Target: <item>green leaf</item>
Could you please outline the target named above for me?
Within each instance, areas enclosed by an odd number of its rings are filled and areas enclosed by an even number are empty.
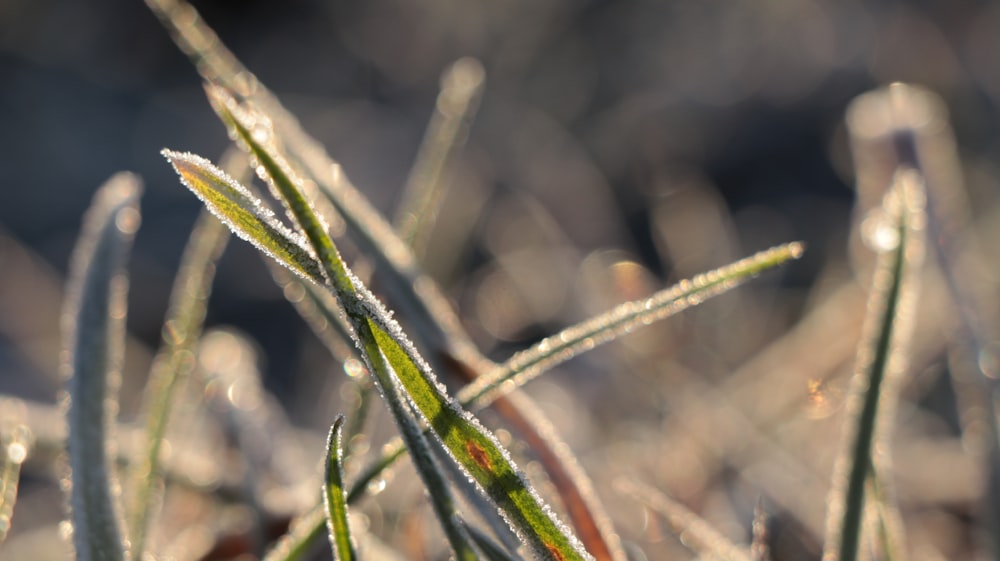
[[[912,169],[898,172],[882,206],[881,223],[874,229],[871,241],[880,253],[869,298],[863,338],[859,348],[847,406],[847,438],[834,470],[834,481],[830,492],[824,558],[842,561],[855,561],[860,553],[866,496],[865,487],[872,467],[886,461],[892,417],[912,324],[912,308],[916,294],[916,273],[922,261],[922,243],[920,237],[924,222],[924,184]]]
[[[114,493],[116,486],[109,458],[109,448],[114,441],[109,432],[111,412],[117,410],[116,394],[123,355],[127,284],[124,266],[130,246],[139,225],[138,197],[141,189],[139,179],[132,174],[122,173],[111,178],[98,192],[84,220],[83,230],[73,255],[63,324],[66,362],[62,365],[68,377],[69,408],[67,412],[69,461],[71,472],[70,504],[74,543],[78,560],[115,561],[124,559],[125,552]]]
[[[283,266],[309,280],[322,284],[324,280],[319,264],[310,252],[301,236],[294,233],[277,220],[272,212],[248,190],[206,159],[190,153],[183,153],[164,149],[162,153],[178,173],[183,184],[202,200],[206,207],[235,233]]]
[[[324,493],[324,499],[327,515],[327,525],[335,559],[339,561],[354,561],[355,555],[350,529],[347,516],[345,490],[343,476],[343,464],[342,427],[344,423],[343,415],[337,417],[328,435],[327,444]]]

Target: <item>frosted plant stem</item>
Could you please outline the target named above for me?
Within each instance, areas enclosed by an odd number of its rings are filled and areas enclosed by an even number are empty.
[[[21,467],[32,447],[33,436],[27,425],[17,424],[7,431],[0,435],[0,489],[0,546],[4,542],[10,528],[14,509],[17,499]]]
[[[116,394],[123,354],[127,285],[124,265],[139,222],[138,199],[141,188],[138,178],[131,174],[121,173],[111,178],[98,192],[84,220],[83,230],[73,255],[63,323],[65,347],[63,369],[68,379],[67,423],[69,428],[70,500],[73,537],[77,558],[82,561],[122,561],[125,557],[125,542],[122,535],[116,483],[109,457],[109,449],[115,439],[109,432],[117,407]]]
[[[132,559],[141,559],[144,550],[150,515],[155,503],[154,494],[163,481],[160,475],[160,452],[169,420],[172,401],[177,389],[188,377],[194,363],[193,350],[201,334],[216,262],[223,252],[229,237],[228,229],[206,210],[202,210],[182,257],[178,275],[175,279],[160,349],[155,357],[143,397],[145,422],[145,452],[131,470],[132,499],[127,514],[132,545]],[[230,150],[223,156],[224,166],[234,172],[247,167],[245,160],[238,151]]]
[[[672,531],[679,537],[683,537],[682,543],[696,554],[705,555],[724,561],[752,561],[745,549],[734,544],[727,538],[714,529],[712,525],[678,502],[652,487],[635,481],[622,478],[615,481],[615,486],[618,491],[641,501],[663,517]]]
[[[544,339],[529,349],[516,354],[498,368],[474,381],[459,392],[459,399],[474,409],[480,408],[492,392],[501,391],[505,392],[520,386],[542,373],[582,353],[636,329],[667,317],[735,287],[757,274],[801,255],[804,248],[802,243],[796,242],[776,247],[726,266],[681,282],[648,298],[624,303],[606,313],[566,329],[555,335]]]
[[[900,170],[883,204],[883,214],[876,241],[880,253],[868,302],[868,314],[859,350],[846,411],[845,441],[834,470],[834,479],[828,502],[827,528],[823,557],[824,561],[856,561],[861,545],[865,503],[865,486],[872,464],[888,466],[889,437],[899,379],[905,366],[907,343],[912,326],[911,315],[918,267],[922,259],[921,233],[924,225],[923,214],[924,186],[912,170]]]
[[[327,515],[327,526],[334,555],[334,559],[338,561],[355,561],[355,551],[347,515],[343,475],[343,461],[342,428],[344,421],[344,416],[338,416],[330,430],[327,443],[324,491],[324,499]]]
[[[984,290],[991,282],[965,264],[983,261],[982,245],[970,223],[968,193],[963,181],[953,133],[948,121],[947,109],[938,95],[910,84],[894,83],[888,87],[862,95],[848,109],[848,125],[854,152],[859,163],[859,177],[871,177],[875,187],[881,188],[879,180],[899,166],[915,169],[926,183],[926,215],[929,245],[935,256],[959,319],[959,339],[964,340],[958,351],[976,373],[977,399],[964,400],[959,396],[959,407],[965,410],[964,418],[980,418],[973,411],[985,409],[988,476],[988,491],[983,494],[983,507],[990,530],[985,533],[991,541],[994,559],[1000,559],[1000,418],[997,414],[997,396],[1000,391],[996,382],[996,373],[988,371],[988,365],[999,363],[995,341],[999,335],[995,319],[988,317]],[[958,232],[963,234],[962,244],[956,244]]]
[[[275,137],[280,137],[293,163],[304,172],[309,180],[300,184],[315,204],[333,205],[333,209],[320,214],[340,213],[348,228],[356,234],[359,245],[363,251],[374,256],[378,268],[384,275],[385,287],[389,295],[415,327],[414,331],[429,348],[441,353],[464,368],[480,371],[486,360],[472,343],[446,298],[434,281],[421,271],[414,255],[385,219],[350,181],[341,168],[326,152],[322,145],[304,131],[298,121],[263,84],[246,69],[221,42],[189,3],[181,0],[147,0],[147,4],[170,32],[174,40],[208,82],[221,85],[241,99],[252,101],[266,116]],[[320,197],[314,197],[313,189],[319,187]]]
[[[541,557],[555,561],[569,561],[590,559],[577,540],[555,517],[531,488],[494,437],[446,395],[429,368],[384,309],[348,272],[329,236],[298,188],[299,181],[285,160],[271,148],[261,143],[245,121],[249,116],[219,89],[210,87],[209,94],[215,108],[237,141],[251,151],[258,169],[302,229],[309,246],[286,243],[295,236],[273,225],[263,211],[246,190],[219,172],[208,162],[191,155],[165,152],[188,186],[239,233],[262,248],[279,250],[270,255],[317,284],[327,284],[335,291],[345,310],[374,379],[395,380],[454,457],[498,505],[508,520]],[[312,274],[316,263],[321,267],[319,276]]]
[[[455,157],[464,145],[470,124],[476,114],[484,83],[484,69],[479,62],[471,58],[462,58],[447,68],[441,78],[441,87],[432,117],[404,188],[394,224],[397,234],[410,248],[416,258],[420,259],[426,251],[431,231],[438,215],[448,184]]]

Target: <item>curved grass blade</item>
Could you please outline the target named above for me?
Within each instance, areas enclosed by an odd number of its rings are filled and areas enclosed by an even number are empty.
[[[74,543],[78,560],[120,561],[125,558],[125,547],[120,528],[108,449],[115,440],[109,433],[111,411],[116,410],[115,396],[122,363],[127,284],[124,266],[131,243],[139,224],[138,197],[141,189],[138,177],[123,172],[111,178],[98,192],[84,220],[83,230],[73,256],[65,313],[63,317],[67,360],[62,364],[68,379],[69,406],[67,413],[69,458],[71,473],[70,501]]]
[[[181,259],[179,271],[174,283],[160,350],[154,360],[144,394],[145,434],[145,452],[132,470],[132,500],[126,513],[132,546],[132,559],[141,559],[145,546],[145,539],[156,488],[163,481],[159,474],[160,452],[169,419],[172,399],[176,388],[187,379],[193,365],[193,351],[201,334],[216,263],[228,242],[229,234],[227,228],[208,211],[204,210],[198,218]],[[224,167],[233,168],[239,165],[246,169],[246,163],[237,151],[224,155]]]
[[[326,508],[328,529],[335,559],[339,561],[354,561],[355,553],[347,515],[344,483],[343,478],[343,462],[342,429],[345,419],[342,415],[337,417],[329,433],[327,444],[324,492],[324,500]]]
[[[459,519],[450,488],[448,487],[445,474],[435,460],[429,443],[426,439],[417,419],[406,401],[405,391],[391,373],[392,367],[385,363],[386,357],[371,339],[371,331],[365,333],[365,327],[361,326],[361,339],[367,341],[366,354],[370,357],[375,380],[395,419],[414,464],[427,492],[428,497],[456,558],[461,561],[477,561],[480,557],[463,525],[459,524]]]
[[[380,389],[388,404],[413,456],[415,464],[428,491],[437,515],[458,559],[465,561],[474,561],[478,556],[468,538],[457,524],[452,501],[443,475],[435,464],[417,422],[413,419],[403,398],[396,394],[394,378],[372,333],[372,322],[365,315],[373,313],[376,308],[372,306],[359,306],[354,282],[321,222],[306,199],[287,163],[279,156],[261,144],[244,122],[246,118],[235,104],[234,100],[219,89],[209,86],[209,95],[214,107],[235,137],[245,145],[264,173],[263,178],[302,229],[323,266],[323,272],[345,305],[349,319]]]
[[[909,334],[912,329],[912,307],[916,292],[916,273],[922,259],[921,232],[924,226],[923,185],[912,170],[899,171],[883,203],[883,222],[872,239],[880,253],[869,298],[863,338],[859,348],[847,409],[848,430],[842,452],[837,461],[829,500],[827,527],[823,557],[825,561],[855,561],[859,556],[866,499],[865,486],[873,465],[883,465],[887,460],[889,436],[900,377],[904,368]]]
[[[513,392],[500,397],[492,402],[493,409],[499,413],[517,433],[544,468],[553,486],[560,495],[568,517],[584,545],[597,561],[623,561],[627,560],[621,541],[595,491],[593,483],[584,471],[568,445],[560,438],[555,428],[539,407],[523,392]]]
[[[553,561],[581,560],[590,558],[567,528],[556,521],[550,510],[530,487],[495,438],[448,396],[437,383],[430,369],[378,301],[349,273],[333,243],[302,194],[299,183],[286,161],[251,132],[255,125],[225,92],[209,85],[209,94],[215,108],[233,136],[250,150],[269,184],[282,199],[301,227],[319,259],[326,277],[336,292],[351,322],[370,369],[384,394],[391,390],[390,382],[396,381],[456,460],[497,504],[507,520],[540,555]],[[398,425],[405,420],[395,411]]]
[[[236,234],[285,267],[306,279],[323,284],[323,277],[320,266],[305,245],[301,236],[294,233],[277,220],[272,212],[246,189],[227,174],[200,156],[165,149],[160,151],[178,173],[183,184],[202,200],[207,208]]]
[[[566,329],[559,333],[540,342],[530,349],[515,355],[488,377],[475,381],[461,390],[458,395],[461,405],[475,411],[492,403],[534,377],[580,354],[635,328],[663,319],[712,296],[734,287],[747,278],[801,255],[803,251],[803,244],[795,242],[774,248],[687,281],[683,281],[646,299],[625,303],[606,313]],[[398,440],[394,445],[387,446],[383,455],[365,470],[351,488],[348,501],[352,502],[361,497],[368,484],[405,452]]]
[[[292,157],[304,168],[352,229],[359,234],[361,248],[375,255],[381,270],[387,273],[386,286],[389,293],[418,328],[417,332],[426,344],[452,366],[477,375],[488,370],[493,366],[473,345],[447,301],[433,282],[419,271],[414,256],[382,217],[342,173],[339,165],[329,158],[322,146],[304,132],[298,122],[263,85],[258,82],[219,41],[212,30],[199,19],[196,11],[188,3],[169,0],[149,0],[149,5],[169,30],[182,50],[188,54],[206,80],[225,85],[265,108]],[[603,548],[615,550],[612,543]]]
[[[943,98],[919,86],[898,82],[856,98],[848,108],[847,121],[858,179],[859,206],[867,208],[862,201],[876,199],[898,166],[913,167],[926,183],[927,247],[936,260],[959,321],[948,353],[969,366],[949,369],[956,384],[971,386],[963,371],[967,369],[977,376],[978,391],[959,392],[957,403],[963,419],[984,418],[987,430],[981,431],[988,453],[988,489],[980,497],[985,521],[982,526],[991,530],[980,532],[990,543],[994,559],[1000,559],[1000,423],[995,396],[997,389],[996,375],[988,369],[999,361],[996,345],[1000,328],[986,311],[992,284],[973,264],[984,262],[983,243],[972,224],[968,188],[964,183],[954,135]]]
[[[662,319],[730,290],[749,278],[792,259],[800,257],[804,249],[802,242],[794,242],[772,248],[731,264],[683,281],[648,298],[624,303],[606,313],[566,329],[555,335],[544,339],[529,349],[516,354],[494,371],[475,380],[458,393],[459,401],[473,409],[478,409],[494,399],[490,394],[500,391],[505,393],[563,362],[640,327]]]
[[[685,538],[681,542],[695,553],[724,561],[751,561],[748,553],[717,531],[706,521],[676,501],[656,489],[644,484],[624,479],[620,479],[615,482],[615,486],[618,491],[633,497],[663,516],[673,532]]]
[[[394,222],[399,237],[410,246],[412,252],[418,258],[425,252],[432,226],[436,220],[447,186],[447,179],[455,157],[465,142],[468,132],[469,124],[477,110],[484,83],[484,69],[476,59],[462,58],[447,68],[441,79],[441,89],[435,105],[436,109],[429,124],[415,161],[403,190],[401,203]]]
[[[459,403],[474,411],[483,408],[538,375],[600,344],[611,340],[631,330],[662,319],[736,286],[741,282],[763,271],[800,256],[803,251],[803,244],[796,242],[773,248],[732,264],[681,282],[646,299],[628,302],[594,318],[570,327],[555,335],[545,339],[529,349],[515,355],[489,375],[476,380],[458,392]],[[395,447],[387,447],[386,452],[361,475],[351,490],[349,501],[363,493],[366,485],[404,453],[399,442]]]
[[[33,440],[31,432],[26,425],[16,425],[8,432],[0,436],[0,442],[2,458],[0,462],[0,545],[4,542],[10,528],[14,507],[16,503],[21,467],[31,449]]]
[[[263,118],[280,137],[291,158],[319,188],[324,198],[322,202],[332,205],[343,217],[349,228],[357,234],[361,249],[375,257],[377,266],[385,275],[385,287],[431,348],[442,351],[451,358],[474,370],[485,361],[461,326],[461,322],[440,290],[420,269],[414,256],[405,242],[398,237],[392,227],[343,173],[341,168],[326,152],[324,147],[304,131],[298,121],[263,84],[238,61],[188,2],[176,0],[147,0],[147,4],[168,30],[179,47],[191,60],[206,81],[226,88],[258,106]]]

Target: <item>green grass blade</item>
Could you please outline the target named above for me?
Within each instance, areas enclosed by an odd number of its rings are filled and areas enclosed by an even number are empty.
[[[720,287],[718,283],[734,283],[801,255],[803,248],[799,242],[781,246],[679,284],[660,292],[648,299],[629,302],[595,318],[571,327],[524,352],[516,355],[499,367],[491,381],[473,383],[458,393],[462,406],[475,410],[486,406],[516,387],[511,384],[503,384],[496,381],[500,379],[523,383],[535,376],[595,346],[596,342],[588,338],[609,326],[613,331],[612,338],[627,332],[630,325],[640,326],[666,317],[696,303],[688,297],[708,298],[734,286],[730,284]],[[398,440],[386,446],[382,456],[371,464],[359,475],[348,494],[348,503],[353,503],[363,497],[368,485],[405,453],[404,445]],[[549,340],[562,342],[559,347],[553,349]],[[490,386],[497,386],[496,391],[489,391]],[[622,310],[631,311],[623,315]]]
[[[114,478],[108,450],[114,440],[109,433],[111,412],[117,410],[116,393],[123,355],[127,284],[124,266],[131,243],[139,224],[138,198],[141,187],[137,177],[123,173],[113,177],[99,190],[84,222],[82,234],[74,252],[63,320],[67,361],[63,365],[68,381],[69,405],[67,413],[69,461],[71,472],[70,500],[74,542],[77,558],[83,560],[117,561],[125,558],[125,543],[121,532]]]
[[[347,516],[345,490],[343,476],[343,462],[342,429],[344,422],[344,416],[338,416],[330,430],[327,442],[324,495],[327,517],[327,525],[335,559],[339,561],[354,561],[355,555],[353,543]]]
[[[494,392],[506,392],[525,383],[540,374],[582,353],[640,327],[665,318],[737,286],[744,281],[766,270],[802,255],[803,243],[795,242],[775,247],[734,263],[681,282],[648,298],[624,303],[605,313],[546,338],[529,349],[519,353],[490,373],[477,379],[457,394],[461,402],[476,410],[492,401]]]
[[[590,558],[568,528],[555,520],[554,516],[512,461],[495,437],[455,402],[450,400],[429,374],[425,365],[413,359],[417,352],[396,336],[390,335],[391,329],[368,319],[374,338],[409,396],[436,435],[468,474],[497,505],[509,523],[539,556],[554,561],[582,560]]]
[[[826,538],[823,559],[827,561],[856,561],[860,553],[866,497],[865,488],[872,466],[886,462],[889,429],[894,411],[898,381],[904,367],[915,292],[916,273],[922,260],[922,245],[919,236],[924,224],[923,186],[916,174],[910,171],[900,171],[883,203],[883,221],[871,239],[880,253],[869,298],[864,335],[860,345],[847,408],[847,440],[834,472],[834,481],[830,492]]]
[[[664,517],[670,528],[678,537],[683,536],[682,544],[703,557],[709,557],[724,561],[750,561],[750,555],[742,548],[734,544],[727,538],[714,529],[712,525],[684,506],[656,489],[638,482],[619,478],[614,485],[619,491],[640,501]]]
[[[458,462],[497,504],[511,525],[515,527],[543,558],[559,561],[590,559],[576,538],[558,522],[513,464],[494,436],[449,398],[437,383],[430,369],[378,301],[351,276],[323,226],[302,194],[300,183],[285,159],[266,143],[269,134],[254,134],[255,118],[238,107],[233,99],[220,88],[209,86],[208,92],[214,108],[230,129],[232,137],[247,148],[259,164],[258,169],[303,230],[351,322],[370,369],[385,396],[391,389],[391,382],[396,381]],[[405,416],[394,410],[397,423],[403,428]],[[450,522],[442,520],[446,528]]]
[[[461,561],[475,561],[480,557],[464,527],[458,522],[459,518],[450,489],[447,484],[446,477],[441,468],[434,459],[432,450],[417,419],[407,403],[407,395],[391,372],[393,367],[385,362],[385,357],[371,332],[362,324],[359,330],[361,339],[366,343],[366,354],[370,357],[376,385],[380,390],[395,420],[418,473],[426,489],[428,497],[456,558]]]
[[[152,507],[156,501],[154,495],[162,479],[159,474],[160,452],[169,418],[172,400],[176,389],[186,379],[194,364],[193,350],[201,334],[216,263],[228,241],[228,229],[205,209],[198,218],[181,259],[179,271],[174,283],[160,350],[154,360],[144,394],[145,452],[132,469],[132,496],[126,514],[131,542],[131,558],[141,560]],[[231,168],[241,164],[246,169],[246,162],[234,163],[237,152],[224,157]]]
[[[253,131],[254,125],[236,104],[234,100],[219,88],[208,86],[208,94],[213,106],[238,142],[245,146],[264,172],[262,176],[305,234],[323,267],[323,272],[344,304],[366,358],[410,450],[419,473],[428,490],[436,513],[458,559],[465,561],[474,561],[478,556],[468,538],[457,524],[452,501],[443,475],[435,464],[419,426],[411,414],[402,396],[396,395],[394,379],[369,326],[373,325],[365,318],[377,308],[359,305],[355,284],[326,230],[310,204],[303,196],[299,181],[286,161],[270,146],[266,146]]]
[[[0,436],[0,446],[2,446],[0,464],[0,545],[4,542],[10,528],[13,512],[17,497],[21,467],[32,447],[32,434],[26,425],[16,425],[9,431]]]
[[[164,149],[162,153],[178,173],[183,184],[202,200],[207,208],[236,234],[288,269],[305,278],[321,284],[325,281],[319,265],[306,246],[302,237],[294,233],[277,220],[273,213],[246,189],[227,174],[205,159],[190,153],[182,153]]]
[[[429,340],[431,348],[443,350],[459,361],[472,364],[482,362],[483,358],[472,344],[446,299],[435,284],[421,272],[409,247],[396,235],[391,226],[342,172],[341,167],[327,155],[321,144],[307,134],[292,114],[284,108],[275,96],[249,72],[223,44],[188,2],[175,0],[147,0],[147,4],[168,30],[179,47],[191,60],[205,80],[239,93],[240,98],[253,102],[280,137],[290,156],[318,186],[325,197],[324,202],[333,205],[343,216],[349,228],[359,235],[359,244],[363,250],[375,256],[379,269],[386,273],[386,289],[399,304],[403,313],[418,326],[420,335]]]
[[[206,93],[213,108],[225,125],[232,139],[250,154],[253,166],[262,180],[266,182],[273,194],[286,208],[290,217],[304,234],[326,278],[339,295],[354,292],[354,285],[325,225],[304,195],[302,183],[287,161],[270,142],[273,137],[268,120],[261,116],[250,113],[238,105],[234,97],[226,90],[208,83]]]

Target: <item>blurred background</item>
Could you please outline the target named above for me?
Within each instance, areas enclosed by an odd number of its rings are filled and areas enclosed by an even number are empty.
[[[442,72],[461,56],[478,58],[485,70],[485,90],[465,148],[458,159],[426,260],[483,351],[498,361],[544,336],[620,302],[781,242],[803,239],[809,248],[804,259],[689,314],[573,362],[529,387],[609,496],[615,456],[634,458],[643,478],[675,495],[741,540],[757,494],[765,494],[788,533],[789,551],[815,556],[824,489],[805,482],[828,482],[829,451],[804,459],[802,447],[837,433],[841,396],[857,339],[859,310],[832,298],[846,285],[863,292],[868,276],[854,277],[848,252],[855,193],[844,113],[855,96],[897,80],[921,84],[944,97],[956,135],[975,219],[988,226],[996,204],[1000,85],[1000,4],[980,1],[885,2],[786,0],[569,1],[565,0],[287,1],[196,1],[194,5],[223,41],[300,119],[379,209],[392,216],[434,107]],[[130,332],[135,338],[125,374],[122,417],[132,419],[151,350],[158,344],[169,288],[198,205],[158,153],[165,146],[218,160],[229,141],[205,100],[198,74],[139,0],[0,0],[0,392],[52,405],[58,394],[58,324],[61,288],[82,213],[97,187],[117,170],[132,170],[144,179],[143,222],[131,261]],[[232,243],[220,265],[207,323],[236,327],[256,343],[266,386],[285,406],[295,426],[325,430],[333,416],[338,372],[249,245]],[[944,353],[929,352],[907,394],[916,445],[899,452],[924,459],[945,453],[924,441],[932,433],[952,454],[909,477],[913,488],[938,485],[939,495],[908,495],[907,522],[939,529],[920,539],[943,557],[971,555],[981,471],[961,447],[965,433]],[[820,359],[806,346],[796,361],[795,397],[779,405],[749,373],[768,370],[755,360],[820,304],[833,301],[858,312],[850,330],[825,332]],[[749,452],[727,437],[720,412],[701,425],[692,403],[722,403],[736,394],[744,404],[721,407],[760,421],[760,432],[775,450]],[[632,537],[652,560],[675,554],[680,546],[649,528]],[[51,524],[62,504],[55,498],[52,509],[15,516],[15,531]],[[634,501],[614,499],[629,527],[653,528]],[[941,488],[941,468],[969,479],[967,487]]]

